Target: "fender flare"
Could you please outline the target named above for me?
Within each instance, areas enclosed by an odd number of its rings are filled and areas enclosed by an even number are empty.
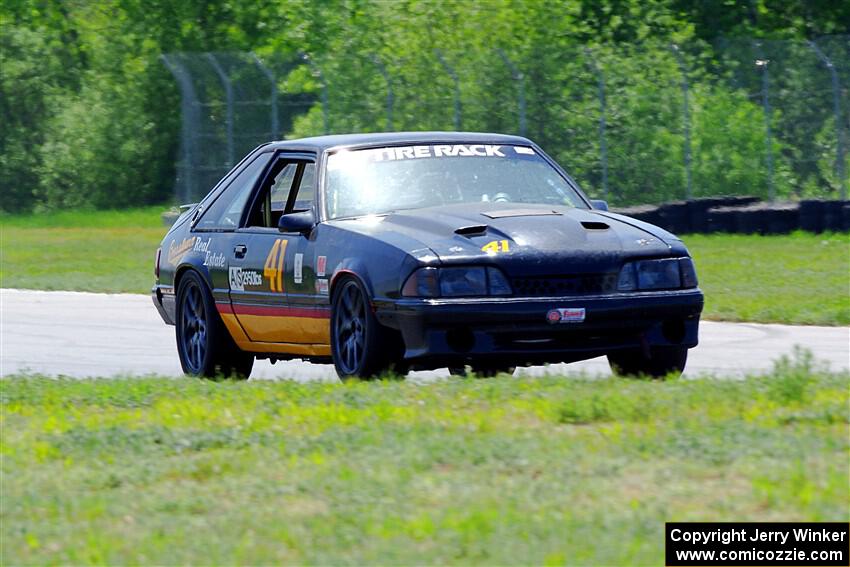
[[[330,280],[329,291],[329,295],[332,299],[335,288],[342,277],[352,277],[359,281],[369,295],[371,301],[374,299],[374,289],[366,267],[363,261],[357,258],[353,258],[349,257],[344,259],[336,268]]]

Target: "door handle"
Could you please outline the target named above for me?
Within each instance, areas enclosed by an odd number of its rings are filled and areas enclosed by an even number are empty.
[[[247,252],[247,246],[241,244],[234,246],[234,251],[236,259],[237,258],[244,258]]]

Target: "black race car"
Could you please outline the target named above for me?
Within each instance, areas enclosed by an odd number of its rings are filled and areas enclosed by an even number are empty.
[[[174,224],[157,252],[153,301],[165,322],[174,325],[182,369],[189,375],[249,375],[255,358],[333,361],[340,377],[371,377],[386,371],[446,367],[456,374],[471,370],[486,376],[522,365],[577,361],[606,354],[615,372],[659,376],[684,370],[688,349],[696,346],[703,299],[689,252],[679,239],[660,228],[609,212],[604,201],[590,201],[564,171],[528,138],[493,134],[425,132],[329,136],[268,143],[250,153]]]

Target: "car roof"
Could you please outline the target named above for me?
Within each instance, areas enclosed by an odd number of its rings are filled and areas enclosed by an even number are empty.
[[[431,132],[398,132],[347,134],[320,136],[271,142],[270,146],[277,149],[305,150],[318,152],[341,147],[365,147],[379,145],[392,145],[434,143],[484,143],[529,145],[533,143],[526,138],[518,136],[490,133],[429,131]]]

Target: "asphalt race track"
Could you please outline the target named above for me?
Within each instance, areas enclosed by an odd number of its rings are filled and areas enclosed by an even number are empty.
[[[3,289],[0,293],[0,375],[28,372],[76,377],[127,375],[152,375],[181,376],[174,338],[174,329],[161,321],[149,297],[144,295],[30,291]],[[707,374],[738,376],[770,369],[774,360],[783,355],[791,354],[795,345],[809,349],[817,360],[828,364],[834,370],[847,370],[850,365],[850,327],[813,327],[732,323],[702,322],[700,330],[700,345],[691,351],[685,375],[691,377]],[[264,379],[337,380],[331,365],[310,365],[301,361],[281,362],[273,365],[266,361],[257,361],[251,377]],[[522,373],[539,374],[609,374],[606,359],[599,358],[579,363],[522,369]],[[448,376],[447,370],[412,373],[410,377],[420,380]]]

